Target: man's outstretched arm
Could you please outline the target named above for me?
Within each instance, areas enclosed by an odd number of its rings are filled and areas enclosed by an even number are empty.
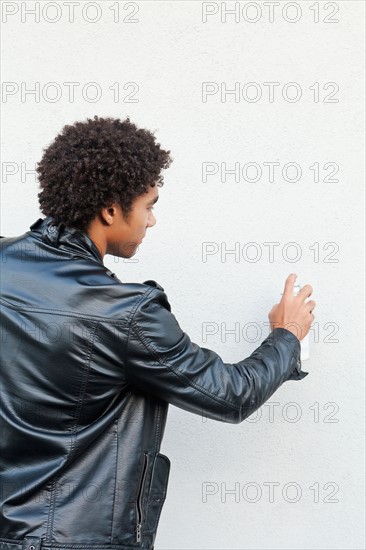
[[[264,404],[281,385],[286,380],[300,380],[309,373],[301,372],[300,351],[300,341],[293,333],[284,328],[276,328],[249,357],[233,364],[225,363],[218,354],[191,341],[189,337],[180,327],[171,310],[166,294],[162,290],[152,289],[144,299],[130,320],[128,337],[125,354],[126,381],[137,387],[187,411],[220,421],[234,423],[240,423]]]

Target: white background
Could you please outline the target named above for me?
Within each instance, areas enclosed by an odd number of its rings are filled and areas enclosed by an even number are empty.
[[[163,148],[171,150],[174,161],[166,176],[155,211],[157,222],[132,260],[105,256],[105,263],[124,282],[154,279],[163,286],[180,325],[197,344],[214,349],[228,363],[246,358],[268,336],[268,311],[279,300],[287,274],[297,272],[300,284],[311,283],[316,306],[314,325],[310,333],[310,359],[302,367],[311,374],[302,381],[286,382],[255,416],[238,425],[208,420],[171,406],[161,451],[169,456],[172,464],[167,498],[160,520],[155,550],[202,549],[364,549],[364,270],[364,101],[364,2],[356,1],[278,3],[271,23],[269,5],[241,2],[238,22],[232,14],[222,21],[221,2],[212,2],[205,8],[215,12],[203,21],[204,4],[193,1],[159,1],[119,2],[119,21],[114,22],[117,2],[78,2],[72,23],[68,7],[60,2],[38,2],[39,22],[26,10],[35,9],[36,2],[2,2],[3,50],[1,236],[22,235],[42,213],[38,210],[38,185],[33,171],[45,148],[64,125],[96,115],[126,118],[155,132]],[[257,181],[236,180],[230,173],[224,182],[220,172],[202,180],[202,163],[231,168],[257,162],[263,173]],[[255,82],[263,96],[257,101],[222,95],[219,91]],[[298,181],[285,181],[281,171],[287,163],[297,163],[303,172]],[[217,93],[202,101],[203,82],[216,83]],[[216,333],[204,340],[202,330],[207,322],[215,323]],[[203,260],[202,243],[212,243],[217,252]],[[335,163],[339,170],[329,182],[324,164]],[[267,162],[279,162],[273,183],[269,180]],[[265,82],[279,82],[272,102]],[[78,82],[72,103],[65,82]],[[302,97],[292,103],[295,87],[282,92],[293,81]],[[124,84],[134,82],[136,102],[125,101],[133,90]],[[118,102],[109,87],[118,82],[121,90]],[[40,98],[20,92],[33,89],[40,86]],[[102,97],[94,102],[95,87],[84,86],[96,82]],[[308,168],[319,162],[319,181],[314,181],[314,171]],[[223,333],[236,325],[240,331],[238,336]],[[269,242],[276,243],[273,259],[269,255]],[[225,249],[239,249],[239,255],[225,254]],[[315,101],[314,84],[319,85],[319,101]],[[277,484],[270,499],[269,483]],[[207,483],[214,492],[205,498]],[[226,2],[226,9],[233,9],[235,2]],[[247,90],[250,99],[255,91],[253,86]],[[319,22],[313,21],[318,8]]]

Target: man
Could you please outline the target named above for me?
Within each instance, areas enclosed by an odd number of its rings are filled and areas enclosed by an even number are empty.
[[[105,253],[128,259],[134,255],[147,230],[157,223],[153,211],[163,179],[159,173],[171,163],[170,151],[162,150],[151,132],[138,128],[128,120],[96,118],[66,126],[45,151],[37,168],[41,189],[38,195],[44,218],[37,219],[22,236],[1,238],[2,269],[1,434],[1,507],[0,550],[72,549],[125,550],[133,548],[153,548],[160,515],[166,496],[171,461],[160,452],[169,403],[191,412],[224,422],[240,423],[259,408],[286,380],[301,380],[307,373],[301,372],[300,341],[308,332],[314,316],[315,301],[304,301],[313,291],[307,284],[295,298],[292,293],[296,274],[287,278],[283,298],[269,313],[272,332],[248,358],[233,364],[224,363],[218,354],[191,341],[175,319],[163,287],[151,279],[141,284],[121,282],[103,263]]]

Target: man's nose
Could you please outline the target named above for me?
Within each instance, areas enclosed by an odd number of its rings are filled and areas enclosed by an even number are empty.
[[[156,219],[154,215],[152,214],[151,214],[148,221],[147,227],[153,227],[156,223]]]

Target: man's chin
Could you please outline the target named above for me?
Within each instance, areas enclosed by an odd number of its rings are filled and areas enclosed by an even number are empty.
[[[118,248],[113,254],[115,256],[128,259],[133,257],[137,252],[140,244],[141,244],[141,242],[139,243],[128,243],[128,245],[124,245],[122,248]]]

